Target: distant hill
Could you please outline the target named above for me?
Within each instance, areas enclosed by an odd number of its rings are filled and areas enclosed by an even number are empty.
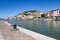
[[[27,12],[36,13],[34,12],[39,12],[41,11],[33,10],[29,10],[29,11],[25,11],[21,13],[20,13],[17,15],[16,16],[23,14],[24,15],[29,15],[29,13]]]

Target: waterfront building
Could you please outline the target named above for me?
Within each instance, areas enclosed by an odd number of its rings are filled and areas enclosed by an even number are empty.
[[[60,16],[60,9],[55,9],[57,10],[52,10],[48,12],[47,13],[48,18],[49,17],[53,17]]]
[[[33,19],[34,18],[33,15],[28,15],[28,19]]]
[[[40,15],[40,17],[47,17],[47,13],[45,12],[41,12]]]
[[[53,10],[53,16],[60,16],[60,9],[56,9],[58,10]]]

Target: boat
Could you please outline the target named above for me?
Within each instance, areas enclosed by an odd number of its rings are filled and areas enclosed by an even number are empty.
[[[51,18],[45,18],[42,20],[54,20]]]
[[[60,21],[60,16],[57,16],[55,17],[54,18],[55,21]]]
[[[55,21],[60,21],[60,18],[58,18],[56,17]]]
[[[37,18],[32,19],[36,21],[40,19]]]

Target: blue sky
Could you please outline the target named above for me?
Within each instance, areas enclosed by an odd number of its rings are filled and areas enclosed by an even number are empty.
[[[50,10],[56,9],[60,9],[60,0],[0,0],[0,18],[3,18],[7,16],[14,16],[21,12],[29,10],[36,10],[44,12],[46,12]]]

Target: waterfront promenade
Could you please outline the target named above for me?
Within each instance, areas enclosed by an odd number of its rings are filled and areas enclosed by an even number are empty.
[[[10,31],[13,30],[13,27],[6,24],[2,21],[0,21],[0,30],[2,34],[0,34],[0,37],[2,35],[4,37],[0,38],[2,40],[4,39],[7,40],[36,40],[34,38],[26,34],[19,31]]]
[[[0,40],[5,40],[1,32],[1,29],[0,32]]]

